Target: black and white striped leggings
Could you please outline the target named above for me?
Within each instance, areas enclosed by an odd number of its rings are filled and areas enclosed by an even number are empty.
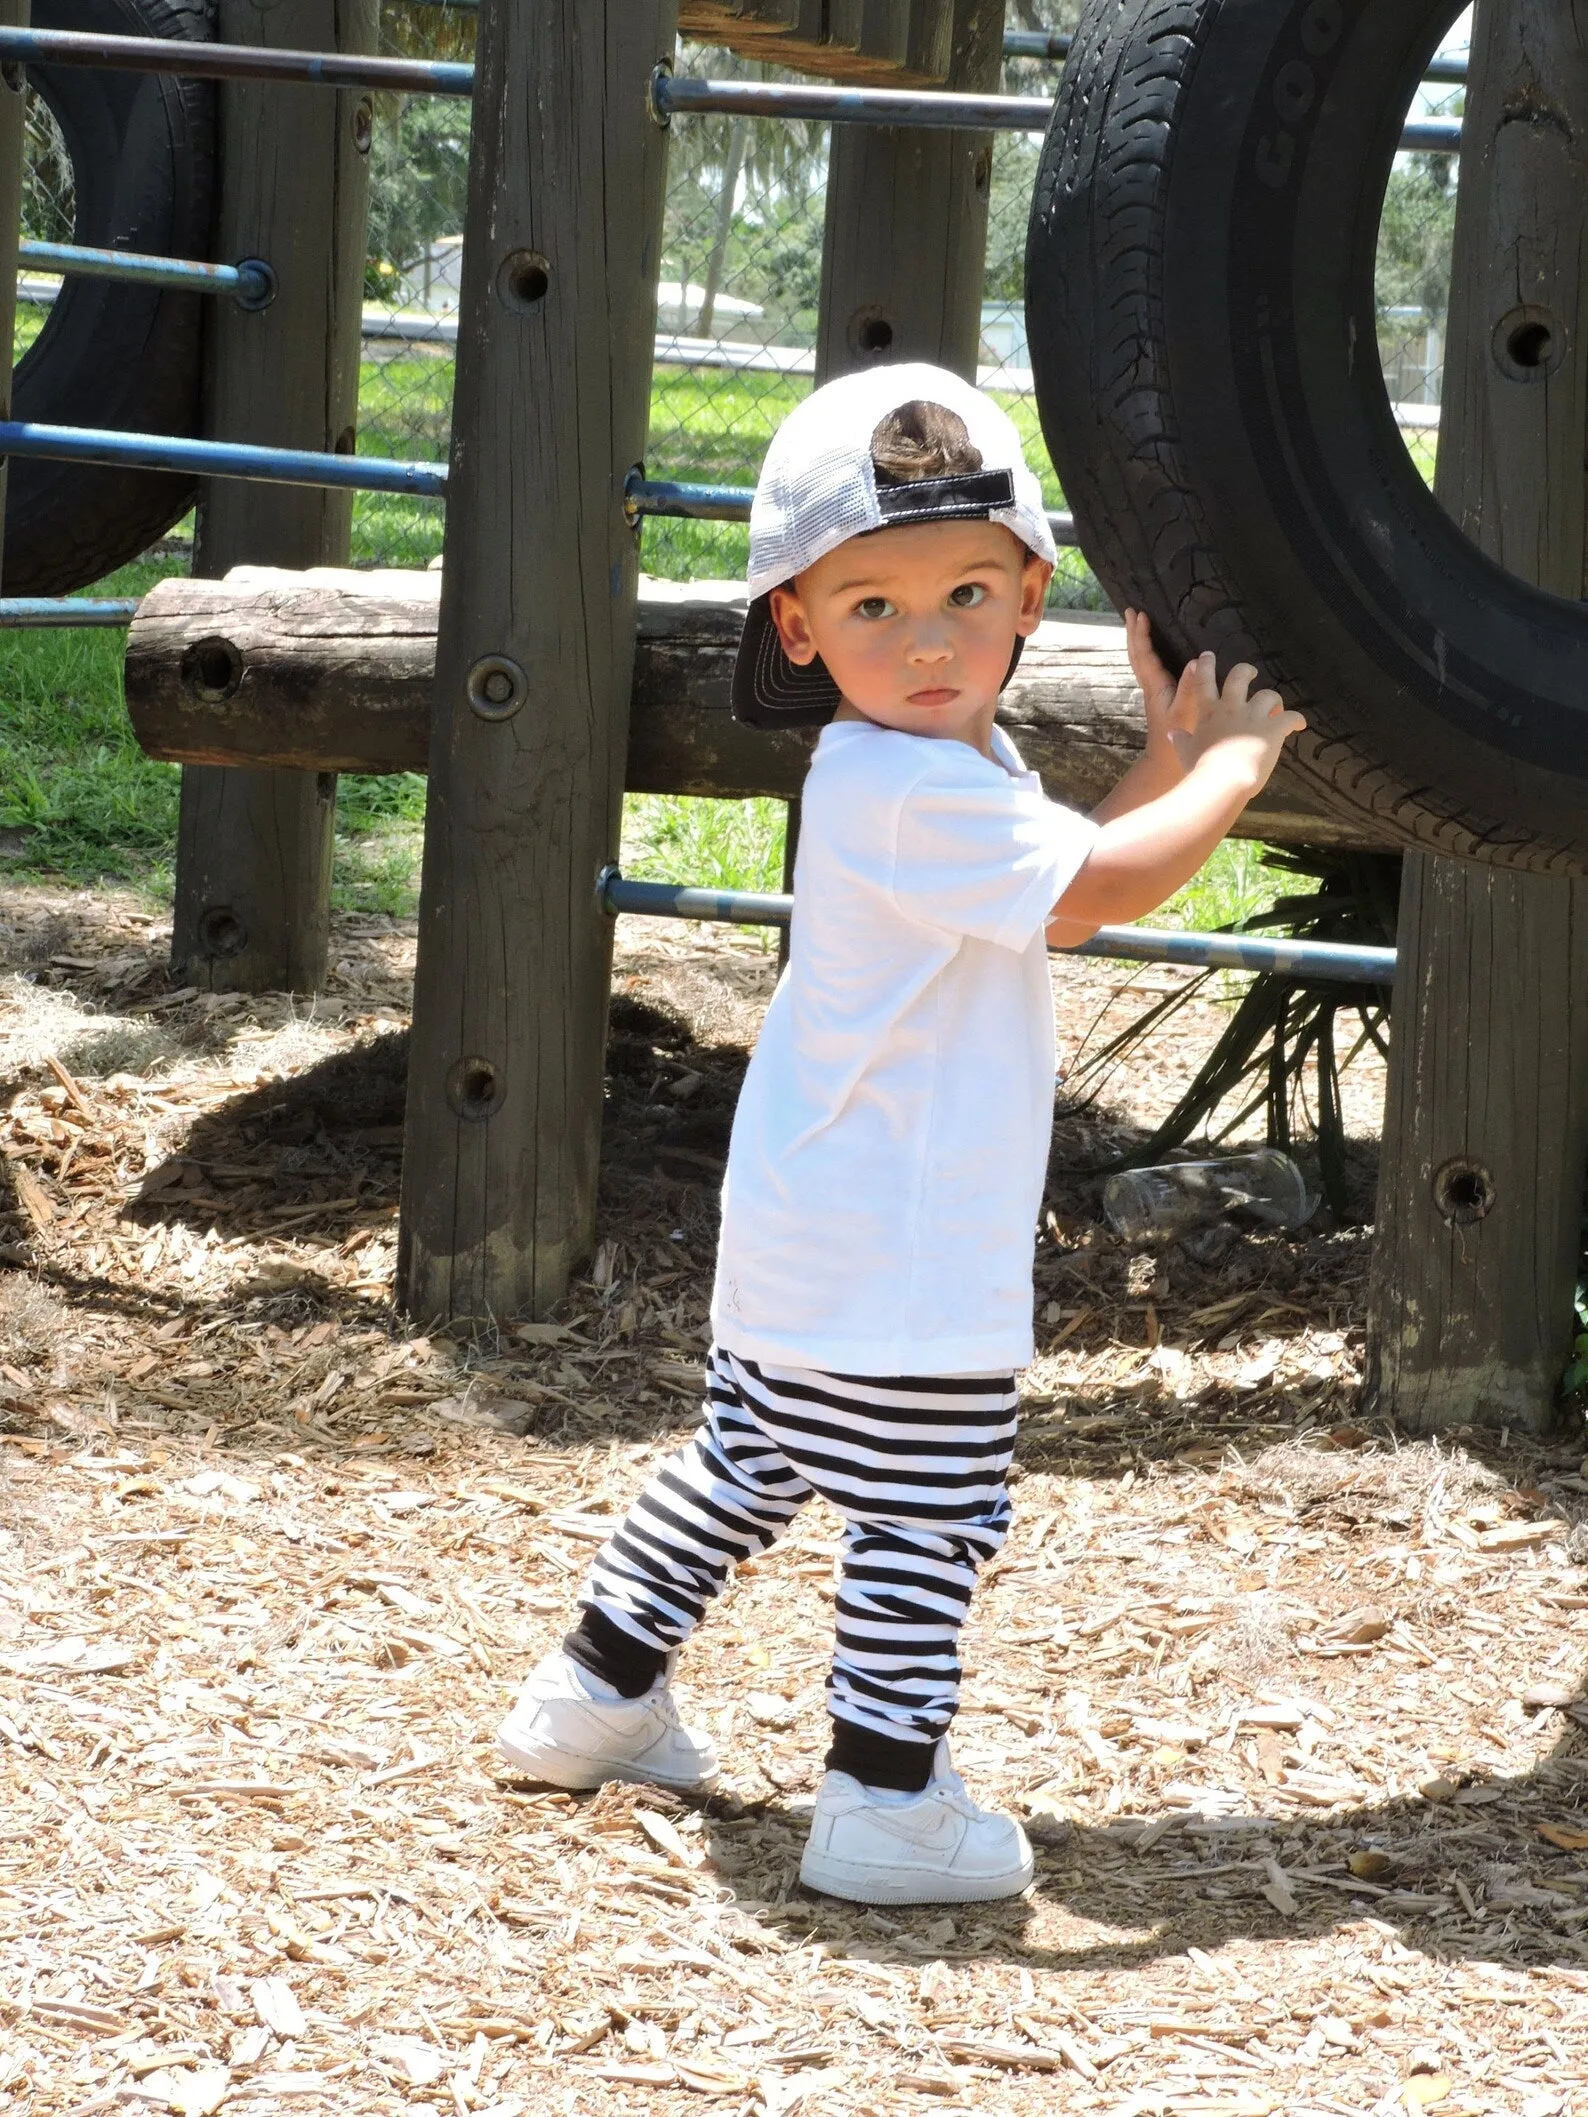
[[[1011,1516],[1004,1483],[1017,1426],[1013,1375],[868,1379],[760,1364],[717,1347],[708,1357],[705,1418],[699,1433],[659,1468],[595,1562],[584,1599],[587,1618],[662,1654],[686,1641],[736,1562],[768,1549],[815,1492],[846,1517],[828,1707],[835,1720],[893,1744],[936,1745],[954,1714],[960,1675],[957,1641],[979,1566],[999,1551]]]

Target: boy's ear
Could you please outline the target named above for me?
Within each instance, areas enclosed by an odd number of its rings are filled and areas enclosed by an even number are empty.
[[[1042,619],[1047,588],[1055,569],[1049,562],[1032,553],[1028,555],[1022,571],[1020,608],[1016,625],[1017,635],[1027,638],[1036,630]]]
[[[795,588],[784,586],[772,590],[769,597],[770,614],[788,660],[798,666],[810,666],[817,658],[818,651],[812,636],[805,608]]]

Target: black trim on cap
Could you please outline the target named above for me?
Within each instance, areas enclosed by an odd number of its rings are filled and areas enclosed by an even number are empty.
[[[935,519],[985,519],[996,510],[1007,510],[1015,507],[1014,474],[1007,469],[962,474],[876,486],[877,503],[888,527],[902,522]]]
[[[754,599],[748,607],[732,680],[731,705],[734,719],[744,725],[766,728],[788,728],[826,725],[836,711],[842,697],[820,657],[805,667],[791,662],[784,652],[770,609],[770,594]]]

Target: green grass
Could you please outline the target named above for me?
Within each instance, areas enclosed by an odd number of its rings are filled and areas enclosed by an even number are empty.
[[[0,827],[27,832],[25,869],[81,882],[115,878],[161,892],[168,889],[175,842],[178,780],[176,768],[149,761],[137,747],[124,711],[121,680],[124,635],[120,630],[0,631]],[[142,595],[177,562],[127,566],[99,587],[107,595]]]
[[[1227,927],[1268,909],[1280,896],[1302,894],[1308,885],[1302,879],[1290,874],[1277,874],[1263,866],[1264,845],[1252,840],[1228,839],[1218,846],[1201,871],[1161,908],[1139,924],[1206,932]]]

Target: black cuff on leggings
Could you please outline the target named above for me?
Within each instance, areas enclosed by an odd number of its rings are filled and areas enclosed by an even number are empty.
[[[923,1792],[931,1781],[936,1749],[936,1742],[908,1741],[884,1736],[846,1719],[833,1718],[833,1740],[824,1762],[827,1769],[845,1772],[865,1785],[907,1792]]]
[[[650,1690],[665,1670],[668,1655],[661,1649],[653,1647],[619,1628],[597,1608],[586,1606],[581,1610],[579,1625],[564,1638],[563,1650],[572,1661],[595,1677],[612,1685],[625,1698],[638,1698]]]

